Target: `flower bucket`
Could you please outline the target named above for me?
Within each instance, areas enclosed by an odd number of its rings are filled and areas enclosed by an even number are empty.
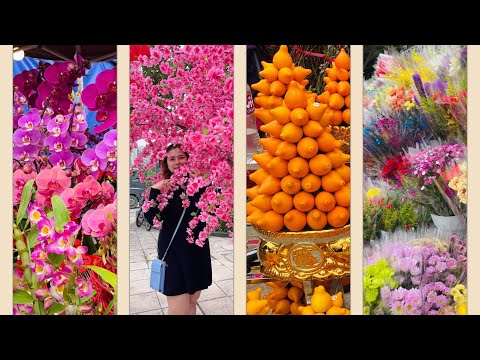
[[[448,231],[454,231],[461,230],[465,229],[466,225],[464,218],[460,215],[454,216],[441,216],[433,214],[431,214],[432,219],[434,224],[439,230]]]

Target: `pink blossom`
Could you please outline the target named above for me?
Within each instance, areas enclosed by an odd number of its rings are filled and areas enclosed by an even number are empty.
[[[59,194],[66,188],[70,187],[71,182],[71,178],[66,176],[65,172],[61,168],[60,166],[55,166],[50,169],[44,169],[37,175],[36,179],[36,183],[38,187],[38,191],[47,194]]]

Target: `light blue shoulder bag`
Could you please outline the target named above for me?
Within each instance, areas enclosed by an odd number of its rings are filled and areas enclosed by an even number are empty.
[[[151,264],[150,287],[157,291],[163,293],[164,291],[165,280],[167,263],[165,262],[165,258],[171,245],[179,227],[185,214],[186,208],[184,208],[182,214],[168,246],[162,258],[163,259],[154,259]]]

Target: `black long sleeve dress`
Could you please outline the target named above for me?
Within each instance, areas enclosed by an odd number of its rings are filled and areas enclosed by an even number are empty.
[[[200,290],[207,289],[212,283],[212,270],[208,238],[203,247],[190,243],[185,239],[189,236],[186,231],[189,223],[193,217],[191,214],[197,210],[195,204],[199,199],[203,191],[201,191],[189,198],[190,204],[179,227],[166,256],[165,260],[167,264],[165,281],[164,294],[168,296],[174,296],[187,293],[192,294]],[[169,199],[168,205],[160,212],[160,217],[163,222],[158,239],[158,255],[161,260],[168,246],[183,211],[181,195],[184,191],[178,188],[174,193],[173,198]],[[150,210],[144,215],[148,222],[153,225],[153,219],[159,212],[158,207],[148,209]],[[194,239],[197,239],[200,231],[204,229],[205,224],[200,222],[193,232]],[[149,199],[156,199],[160,191],[156,189],[151,189]]]

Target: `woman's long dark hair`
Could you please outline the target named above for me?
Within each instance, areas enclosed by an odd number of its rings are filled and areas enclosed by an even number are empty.
[[[162,176],[162,178],[166,179],[170,179],[171,175],[172,177],[172,172],[168,169],[167,160],[167,155],[165,155],[165,156],[160,162],[160,172]],[[189,154],[182,150],[180,144],[169,144],[166,149],[166,153],[173,149],[178,148],[184,152],[188,160]]]

